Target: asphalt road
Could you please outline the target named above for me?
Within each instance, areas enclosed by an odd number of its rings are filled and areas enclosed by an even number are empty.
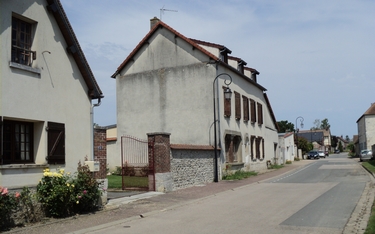
[[[373,184],[369,175],[356,160],[348,159],[346,154],[332,155],[328,158],[309,162],[303,167],[279,176],[222,192],[177,206],[171,207],[161,210],[156,210],[152,212],[72,232],[73,233],[149,233],[157,234],[162,233],[246,233],[286,233],[290,234],[315,233],[327,234],[342,233],[352,233],[355,227],[357,233],[364,228],[355,226],[367,222],[362,211],[371,205],[373,196]]]

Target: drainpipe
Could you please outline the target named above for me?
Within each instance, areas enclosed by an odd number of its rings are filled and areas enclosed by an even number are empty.
[[[90,150],[91,152],[90,153],[92,161],[94,161],[94,107],[96,107],[100,106],[101,102],[101,98],[99,96],[98,101],[98,103],[92,105],[90,109],[90,117],[91,131],[91,135],[90,133],[91,138],[90,140],[92,144],[91,150]]]

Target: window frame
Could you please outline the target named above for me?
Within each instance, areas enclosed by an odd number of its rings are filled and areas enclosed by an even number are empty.
[[[227,87],[225,86],[221,87],[223,88],[223,95],[224,111],[224,117],[229,118],[231,115],[231,99],[226,99],[225,96],[225,91]]]
[[[34,163],[34,123],[21,121],[7,120],[4,119],[1,128],[1,141],[0,145],[2,154],[1,163],[2,165],[13,164],[19,164]]]
[[[25,66],[30,67],[32,66],[33,60],[36,60],[36,51],[31,50],[33,42],[34,25],[35,23],[30,20],[28,20],[23,17],[12,15],[11,34],[11,62]]]

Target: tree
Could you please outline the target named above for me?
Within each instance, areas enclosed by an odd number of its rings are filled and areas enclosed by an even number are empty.
[[[350,139],[348,135],[346,135],[345,140],[348,142],[350,142]]]
[[[334,149],[335,147],[336,149],[337,145],[338,140],[336,136],[332,136],[331,139],[331,145]]]
[[[314,127],[313,127],[309,130],[316,130],[320,129],[321,123],[322,122],[318,119],[315,119],[314,124],[313,122]]]
[[[343,150],[343,146],[340,140],[339,145],[338,147],[340,151],[341,153]]]
[[[277,123],[279,127],[279,131],[277,132],[282,133],[288,132],[286,131],[293,132],[294,130],[294,124],[290,122],[289,122],[286,120],[281,120],[283,121],[278,121]]]
[[[309,143],[306,139],[302,137],[296,136],[297,141],[295,141],[299,144],[297,144],[297,148],[302,150],[302,154],[304,154],[309,151],[310,151],[310,147]]]
[[[328,119],[326,118],[321,121],[320,129],[322,129],[326,130],[330,129],[330,124],[329,126]]]

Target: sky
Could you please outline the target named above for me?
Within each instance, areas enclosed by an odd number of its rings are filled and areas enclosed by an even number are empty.
[[[247,66],[259,70],[258,81],[265,88],[277,121],[285,120],[292,123],[302,130],[308,130],[315,126],[313,121],[328,119],[332,135],[352,137],[358,133],[356,122],[375,100],[375,16],[375,1],[371,0],[233,0],[196,0],[190,1],[164,0],[133,0],[60,0],[97,81],[105,97],[99,107],[94,108],[94,122],[102,126],[116,124],[116,93],[115,80],[111,76],[123,61],[150,30],[150,19],[156,16],[177,31],[187,37],[223,45],[232,50],[231,56],[238,57],[247,62]],[[303,118],[304,128],[300,127],[300,122]]]

